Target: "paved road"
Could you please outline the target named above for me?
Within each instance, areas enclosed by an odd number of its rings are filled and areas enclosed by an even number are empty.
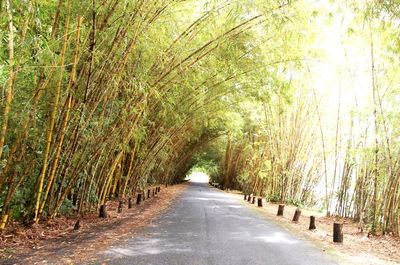
[[[116,247],[111,248],[100,254],[102,260],[110,264],[157,265],[262,265],[270,264],[275,265],[295,265],[299,264],[310,265],[327,265],[334,264],[328,256],[310,244],[300,240],[289,234],[277,226],[267,221],[245,206],[237,198],[208,186],[208,184],[192,183],[177,200],[173,208],[155,220],[146,228],[136,236]]]

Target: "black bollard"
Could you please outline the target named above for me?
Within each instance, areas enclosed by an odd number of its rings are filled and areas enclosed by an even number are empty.
[[[333,242],[339,243],[343,243],[343,223],[334,223],[333,228]]]
[[[316,229],[315,220],[315,216],[310,216],[310,219],[309,230],[313,230]]]
[[[278,216],[283,216],[284,212],[284,209],[285,205],[284,204],[280,204],[278,207],[277,217]]]
[[[294,222],[298,222],[301,214],[301,211],[298,207],[295,211],[292,221]]]
[[[74,226],[74,230],[79,230],[81,228],[80,219],[78,219]]]
[[[108,214],[107,216],[106,206],[105,204],[103,205],[101,205],[99,211],[99,218],[107,218]]]
[[[118,213],[122,213],[123,207],[123,201],[121,201],[123,200],[119,201],[118,210],[117,211]]]

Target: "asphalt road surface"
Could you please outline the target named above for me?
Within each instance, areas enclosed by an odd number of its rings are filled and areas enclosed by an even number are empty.
[[[299,264],[310,265],[325,265],[336,264],[329,256],[310,244],[291,235],[280,227],[269,222],[252,210],[248,208],[236,197],[210,187],[203,183],[193,183],[179,196],[174,205],[170,210],[153,221],[149,226],[132,238],[101,253],[99,264],[166,265],[264,265],[295,265]]]

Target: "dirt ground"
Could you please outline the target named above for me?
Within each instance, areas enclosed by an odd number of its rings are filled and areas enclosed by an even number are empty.
[[[241,199],[243,203],[258,213],[263,215],[268,219],[281,226],[292,233],[303,239],[310,241],[316,246],[322,250],[327,252],[333,256],[339,264],[349,265],[352,264],[373,265],[394,264],[400,264],[400,239],[392,236],[368,236],[366,232],[363,233],[359,232],[358,224],[346,219],[339,220],[332,217],[328,218],[322,213],[316,211],[301,209],[301,216],[298,223],[292,222],[293,215],[297,207],[290,205],[285,205],[284,216],[277,216],[278,204],[263,202],[263,208],[258,207],[243,200],[243,196],[240,192],[231,191],[231,193]],[[340,221],[344,223],[344,240],[343,244],[333,243],[333,222]],[[310,215],[315,215],[317,229],[313,231],[308,230]]]
[[[108,218],[104,219],[98,218],[98,213],[94,213],[81,218],[81,227],[78,231],[72,230],[75,224],[77,219],[73,218],[59,217],[50,223],[41,223],[29,228],[25,228],[17,224],[11,226],[0,235],[0,264],[73,264],[96,259],[95,255],[102,249],[110,246],[116,241],[127,237],[132,236],[132,232],[138,231],[170,206],[175,198],[186,188],[187,184],[182,184],[166,187],[161,186],[161,192],[154,197],[147,199],[140,205],[134,204],[133,208],[129,209],[125,203],[123,213],[117,213],[118,201],[111,201],[107,203]]]

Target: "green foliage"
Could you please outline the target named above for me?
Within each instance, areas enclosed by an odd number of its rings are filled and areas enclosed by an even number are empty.
[[[287,203],[293,205],[297,207],[302,208],[304,207],[304,205],[301,201],[297,199],[289,198],[287,201]]]
[[[281,201],[280,199],[280,195],[278,194],[272,194],[268,196],[267,195],[267,200],[273,203],[276,203]]]
[[[60,208],[60,214],[64,214],[63,215],[71,213],[71,211],[74,207],[73,203],[72,202],[72,201],[67,198],[63,201],[63,202]]]

